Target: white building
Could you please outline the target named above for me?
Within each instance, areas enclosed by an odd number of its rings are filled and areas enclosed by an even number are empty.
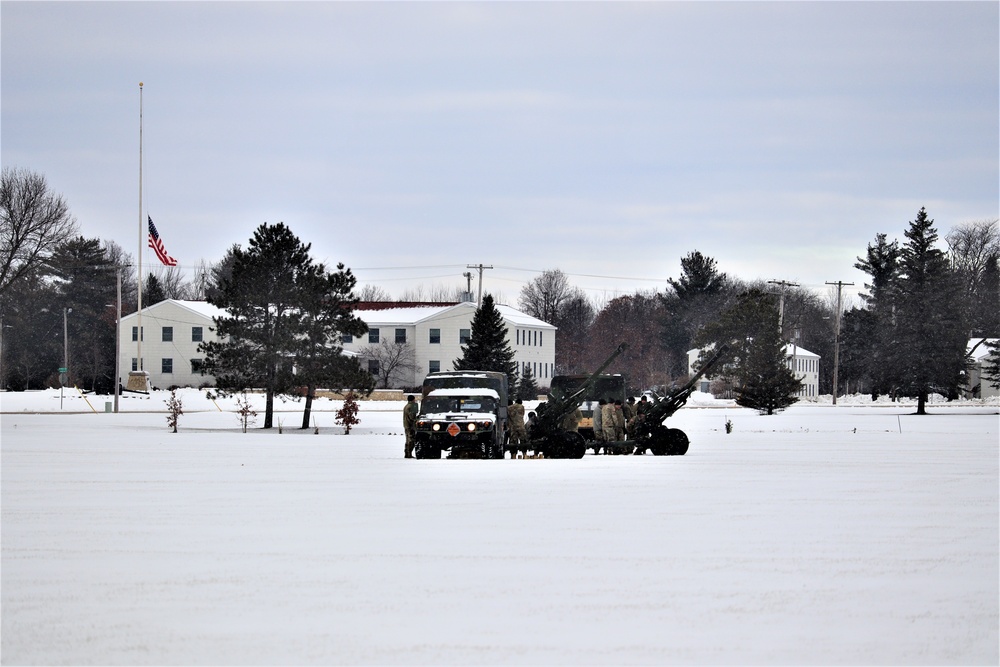
[[[138,358],[138,313],[122,317],[120,365],[123,385],[129,372],[140,368],[148,373],[152,387],[195,386],[214,383],[214,377],[198,373],[199,365],[204,356],[197,348],[202,341],[216,340],[212,318],[224,315],[224,311],[205,302],[195,301],[167,300],[142,309],[142,362]],[[354,313],[369,325],[369,333],[364,336],[342,341],[347,354],[360,354],[367,347],[385,340],[413,345],[415,368],[393,377],[393,387],[413,387],[419,385],[428,372],[453,370],[453,362],[462,356],[461,346],[466,343],[471,333],[471,322],[477,308],[475,303],[397,307],[388,301],[385,308],[372,309],[382,305],[368,304]],[[508,341],[514,353],[519,375],[529,365],[540,389],[547,387],[554,370],[556,327],[506,306],[497,305],[498,310],[508,329]],[[362,359],[361,363],[374,371],[371,365],[374,360]]]
[[[414,369],[394,376],[391,384],[395,387],[411,387],[419,385],[428,372],[454,370],[453,363],[462,356],[461,346],[466,344],[471,333],[471,323],[477,309],[476,303],[466,302],[450,305],[416,305],[405,307],[394,307],[389,301],[386,308],[369,309],[383,304],[368,304],[354,313],[368,324],[369,332],[365,336],[345,339],[342,344],[346,351],[357,353],[363,357],[365,348],[385,342],[412,344],[415,358]],[[505,305],[496,306],[508,329],[508,342],[512,348],[519,376],[529,365],[539,388],[547,387],[554,371],[556,327]],[[371,371],[377,371],[376,360],[363,358],[361,364],[368,364]]]
[[[215,382],[211,376],[203,376],[197,370],[204,355],[197,350],[202,341],[216,340],[212,318],[223,315],[224,311],[205,302],[198,301],[166,300],[142,309],[142,361],[138,357],[139,343],[138,312],[122,317],[120,333],[120,368],[123,377],[119,379],[125,386],[129,371],[142,369],[148,371],[151,387],[163,389],[172,386],[198,386]]]
[[[800,346],[789,344],[785,348],[788,366],[802,383],[802,387],[796,395],[801,398],[805,398],[818,396],[820,356],[813,353]],[[701,350],[695,349],[688,351],[689,374],[694,374],[694,366],[698,359]],[[698,390],[710,394],[709,388],[711,383],[711,378],[702,378],[699,382]]]
[[[990,398],[1000,396],[1000,389],[993,387],[990,380],[982,377],[982,369],[991,350],[984,343],[980,345],[972,353],[972,348],[983,339],[979,338],[970,340],[967,349],[972,356],[972,363],[968,373],[967,389],[971,392],[974,397],[983,398]],[[997,339],[985,339],[990,342],[996,343]],[[978,392],[975,391],[978,386]]]

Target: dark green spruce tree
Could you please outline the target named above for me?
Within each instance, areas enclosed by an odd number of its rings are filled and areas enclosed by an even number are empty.
[[[896,315],[897,348],[895,357],[903,393],[918,398],[917,414],[926,414],[926,404],[930,393],[937,392],[951,398],[956,397],[963,378],[968,338],[963,296],[963,287],[957,273],[951,269],[947,253],[935,247],[939,237],[925,209],[921,208],[916,218],[905,233],[907,240],[901,251],[898,305]]]
[[[842,355],[846,362],[847,377],[853,377],[869,386],[873,401],[883,394],[896,394],[900,381],[896,357],[899,349],[896,313],[899,300],[901,251],[897,241],[888,242],[886,233],[878,233],[873,244],[869,244],[864,258],[858,257],[855,267],[869,275],[871,282],[864,285],[868,292],[860,294],[865,308],[846,314],[842,326]]]
[[[204,342],[199,349],[205,353],[203,373],[215,376],[216,386],[223,391],[239,391],[252,388],[264,388],[266,397],[264,429],[273,427],[273,406],[275,394],[287,392],[294,384],[293,359],[299,348],[298,338],[303,333],[302,294],[301,289],[313,270],[308,244],[304,244],[282,223],[271,225],[264,223],[256,229],[247,249],[235,248],[231,275],[220,282],[219,293],[209,298],[209,302],[227,311],[228,315],[214,319],[218,340]]]
[[[705,327],[695,340],[697,346],[710,349],[705,357],[725,343],[731,347],[721,362],[723,368],[711,374],[730,377],[734,382],[738,405],[758,410],[762,414],[771,415],[795,403],[801,384],[789,367],[785,345],[780,336],[778,311],[773,296],[752,288],[740,296],[734,305],[725,311],[718,320]]]
[[[715,260],[695,250],[681,259],[682,272],[678,280],[668,279],[673,291],[660,296],[664,309],[661,325],[660,338],[661,345],[667,352],[671,365],[670,371],[677,377],[687,374],[687,352],[691,349],[695,333],[709,322],[717,318],[720,311],[725,307],[731,284],[726,274],[718,271]]]
[[[532,369],[531,364],[525,364],[523,371],[517,385],[516,397],[522,400],[537,400],[539,391]]]
[[[461,347],[463,356],[454,362],[454,369],[459,370],[473,370],[503,372],[507,375],[509,386],[514,387],[517,380],[517,370],[513,351],[508,340],[508,331],[502,317],[496,307],[492,295],[486,293],[483,297],[482,306],[477,309],[472,321],[469,342]]]

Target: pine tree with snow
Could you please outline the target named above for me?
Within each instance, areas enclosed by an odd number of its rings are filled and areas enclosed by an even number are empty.
[[[461,347],[463,356],[454,362],[454,369],[459,370],[473,370],[502,372],[507,375],[509,386],[514,387],[517,380],[517,372],[513,351],[508,341],[508,331],[503,319],[496,307],[492,295],[486,294],[483,298],[482,304],[473,317],[468,344]]]

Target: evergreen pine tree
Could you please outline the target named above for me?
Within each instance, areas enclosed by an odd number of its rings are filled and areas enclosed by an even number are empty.
[[[696,345],[710,350],[719,348],[724,343],[730,345],[730,350],[722,360],[723,368],[712,373],[734,378],[737,392],[737,403],[769,415],[781,410],[796,402],[801,383],[788,366],[785,347],[778,326],[778,310],[773,297],[757,289],[751,289],[740,296],[735,304],[724,312],[718,320],[705,327],[696,339]]]
[[[989,351],[988,355],[982,359],[981,383],[987,383],[994,388],[1000,389],[1000,341],[987,341],[985,344]]]
[[[144,308],[166,300],[166,294],[159,278],[155,275],[151,273],[147,277],[143,290],[143,297],[142,301]]]
[[[327,272],[323,263],[305,268],[298,277],[302,334],[296,338],[295,362],[297,382],[305,387],[305,403],[301,428],[309,428],[312,404],[317,386],[358,389],[367,395],[374,388],[374,379],[370,373],[363,371],[357,358],[344,356],[341,341],[342,334],[360,336],[367,332],[367,325],[352,313],[357,301],[352,292],[357,282],[351,271],[338,263],[336,274]]]
[[[775,315],[771,326],[761,326],[747,350],[747,355],[742,365],[741,374],[742,382],[738,389],[736,401],[738,405],[756,410],[762,414],[771,415],[790,406],[798,400],[796,395],[802,385],[789,367],[785,344],[781,340],[778,328],[778,319]]]
[[[517,369],[514,360],[514,353],[509,343],[507,327],[495,305],[492,295],[486,294],[483,298],[481,307],[477,309],[472,321],[469,342],[461,347],[463,356],[454,362],[454,369],[459,370],[473,370],[502,372],[507,375],[509,386],[515,386]]]
[[[896,311],[899,293],[900,261],[900,248],[896,241],[889,242],[885,233],[878,233],[874,244],[869,244],[865,258],[859,257],[854,267],[871,276],[871,283],[864,283],[868,292],[860,294],[866,308],[845,322],[842,354],[856,362],[858,374],[869,381],[873,401],[882,393],[895,393],[900,382],[896,357],[898,350],[898,343],[896,339]],[[849,360],[848,369],[852,366]]]
[[[921,209],[905,234],[907,241],[901,250],[899,297],[896,319],[897,345],[895,357],[904,393],[918,400],[917,414],[926,414],[926,402],[931,392],[939,392],[951,397],[956,397],[965,367],[965,354],[968,341],[968,329],[963,319],[962,285],[956,273],[952,271],[946,254],[935,246],[939,236],[925,210]]]
[[[264,387],[266,399],[263,429],[273,426],[273,404],[275,394],[286,391],[293,385],[292,358],[298,348],[297,338],[303,334],[302,296],[303,278],[312,268],[308,244],[303,244],[282,222],[272,226],[265,223],[257,228],[247,250],[236,248],[231,277],[223,280],[218,295],[210,298],[209,302],[227,311],[229,315],[214,319],[218,340],[204,342],[199,349],[205,353],[203,372],[214,376],[219,390],[238,391],[255,387]]]
[[[525,364],[522,374],[518,382],[516,396],[522,400],[537,400],[539,391],[533,372],[531,364]]]

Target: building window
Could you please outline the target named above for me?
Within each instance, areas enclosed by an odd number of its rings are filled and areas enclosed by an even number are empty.
[[[539,344],[540,346],[543,345],[543,331],[539,331]]]
[[[471,329],[460,329],[459,334],[459,342],[463,345],[467,345],[471,336]]]
[[[429,344],[440,344],[440,328],[430,328],[429,331]]]
[[[190,360],[191,368],[191,374],[197,374],[201,372],[203,365],[203,360],[195,358]]]
[[[429,360],[429,372],[431,373],[440,372],[440,360]]]
[[[192,342],[203,342],[203,327],[199,326],[192,326],[192,336],[191,338]]]
[[[406,328],[395,328],[395,344],[406,344]]]
[[[520,345],[520,329],[516,329],[516,344],[519,345]]]
[[[369,330],[369,344],[375,344],[379,343],[379,329],[375,328]]]
[[[344,333],[346,334],[341,334],[341,343],[344,344],[348,344],[353,343],[353,335]]]
[[[379,361],[376,359],[368,359],[368,370],[371,375],[377,376],[379,373]]]
[[[133,326],[132,329],[132,341],[137,341],[138,339],[138,327]]]
[[[134,372],[138,370],[138,366],[137,359],[132,357],[131,362],[131,371]]]
[[[161,341],[164,342],[172,342],[173,338],[173,326],[162,326]]]
[[[161,363],[161,372],[165,374],[172,374],[173,370],[172,358],[162,358]]]

